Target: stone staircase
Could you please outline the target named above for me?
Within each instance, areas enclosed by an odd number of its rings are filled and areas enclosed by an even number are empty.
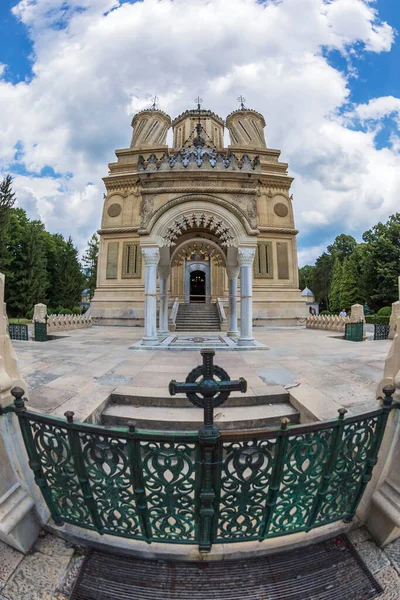
[[[138,428],[160,430],[198,430],[203,421],[203,410],[193,407],[183,394],[171,397],[162,389],[152,391],[151,395],[146,395],[144,390],[128,386],[120,386],[112,392],[108,405],[101,415],[101,424],[108,426],[120,426],[127,427],[129,421],[135,421]],[[281,386],[265,386],[263,390],[257,393],[250,388],[244,395],[234,391],[224,405],[214,410],[214,420],[222,431],[271,427],[279,426],[281,418],[286,417],[292,423],[299,423],[299,413],[289,402],[289,393]]]
[[[180,304],[179,307],[176,319],[176,332],[201,332],[220,331],[220,320],[216,303],[211,304],[203,303],[190,303],[188,304]]]

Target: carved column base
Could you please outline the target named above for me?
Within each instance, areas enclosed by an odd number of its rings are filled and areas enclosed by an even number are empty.
[[[23,489],[18,482],[0,498],[0,540],[25,554],[31,549],[39,533],[40,527],[33,510],[34,502],[31,496]]]

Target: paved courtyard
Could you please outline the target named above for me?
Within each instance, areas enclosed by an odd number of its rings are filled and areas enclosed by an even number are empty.
[[[91,327],[58,334],[56,339],[44,343],[13,341],[22,373],[28,386],[30,407],[57,416],[62,416],[66,410],[74,410],[76,420],[83,420],[105,401],[113,390],[121,385],[135,388],[138,393],[157,396],[166,391],[171,378],[182,380],[191,369],[201,362],[199,351],[177,351],[133,350],[128,347],[143,336],[142,328]],[[381,341],[348,342],[329,332],[299,328],[254,329],[255,337],[269,349],[249,351],[217,351],[215,362],[227,370],[231,377],[246,377],[250,389],[256,393],[265,389],[265,385],[280,385],[290,389],[297,388],[311,389],[317,399],[323,396],[336,409],[343,405],[351,412],[359,412],[375,406],[375,389],[382,376],[385,361],[391,342],[387,340]]]

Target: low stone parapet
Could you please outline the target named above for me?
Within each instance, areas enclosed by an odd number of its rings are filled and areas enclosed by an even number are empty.
[[[346,323],[350,323],[351,321],[349,317],[342,317],[338,315],[315,315],[307,318],[306,321],[306,328],[319,329],[341,332],[345,333],[345,327]]]
[[[92,321],[91,317],[87,317],[84,315],[49,315],[47,322],[47,333],[52,333],[62,331],[66,331],[76,329],[91,327],[92,325]]]

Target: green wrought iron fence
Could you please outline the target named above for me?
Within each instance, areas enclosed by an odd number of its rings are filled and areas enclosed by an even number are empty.
[[[301,532],[340,520],[351,521],[376,463],[388,416],[392,406],[393,389],[386,388],[382,407],[365,414],[345,418],[346,409],[340,409],[338,419],[314,424],[289,426],[285,418],[279,429],[226,432],[212,436],[205,424],[199,433],[138,430],[133,423],[127,428],[113,428],[73,422],[73,413],[67,411],[65,420],[31,412],[25,408],[22,389],[14,388],[15,407],[32,470],[55,523],[68,523],[100,533],[153,542],[181,544],[199,544],[200,549],[210,549],[212,544],[258,540]]]
[[[345,328],[345,339],[349,341],[363,341],[363,330],[364,324],[362,321],[355,323],[346,323]]]
[[[10,339],[15,340],[27,341],[29,340],[28,335],[28,326],[25,324],[9,324],[8,328]]]
[[[46,321],[43,323],[36,321],[34,321],[34,337],[35,341],[42,342],[47,341],[47,318],[46,316]]]

